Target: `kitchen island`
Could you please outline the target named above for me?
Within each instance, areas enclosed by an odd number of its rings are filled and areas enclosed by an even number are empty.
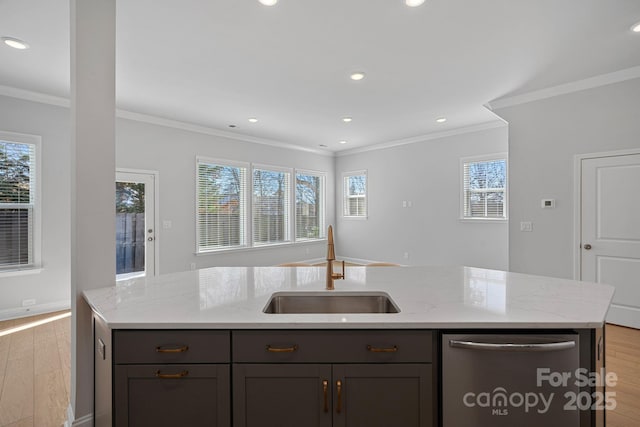
[[[347,267],[345,280],[335,281],[336,291],[325,291],[325,269],[318,267],[221,267],[118,282],[117,286],[86,291],[84,296],[94,313],[96,352],[96,425],[136,425],[146,421],[167,422],[174,416],[183,422],[225,426],[311,425],[455,425],[447,419],[447,404],[441,393],[447,392],[447,360],[442,361],[443,337],[450,333],[490,333],[508,336],[529,334],[575,336],[575,366],[593,372],[603,365],[602,327],[614,291],[611,286],[468,267]],[[280,314],[263,313],[273,294],[283,293],[387,294],[398,309],[397,313],[326,313]],[[599,425],[603,413],[598,406],[583,406],[569,416],[578,425]],[[513,425],[515,415],[522,405],[512,401],[512,413],[496,411],[491,425]],[[578,392],[602,393],[601,383],[580,385]],[[182,414],[175,415],[176,398],[181,398]],[[287,416],[276,416],[286,409]]]

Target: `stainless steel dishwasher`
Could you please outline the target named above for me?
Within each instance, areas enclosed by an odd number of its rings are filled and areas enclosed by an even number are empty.
[[[580,419],[579,409],[571,405],[580,392],[579,334],[552,334],[544,335],[522,334],[493,335],[483,334],[442,334],[442,414],[444,427],[502,427],[579,426]]]

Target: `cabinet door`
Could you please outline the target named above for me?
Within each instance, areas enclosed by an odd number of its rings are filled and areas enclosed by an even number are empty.
[[[331,411],[331,366],[310,364],[233,364],[233,401],[234,427],[328,427],[332,426]]]
[[[432,393],[432,369],[430,364],[375,364],[361,365],[333,365],[333,414],[335,427],[387,427],[391,426],[414,427],[433,426]]]
[[[116,365],[114,382],[115,426],[120,427],[155,426],[207,426],[230,427],[230,392],[229,365],[220,365]]]

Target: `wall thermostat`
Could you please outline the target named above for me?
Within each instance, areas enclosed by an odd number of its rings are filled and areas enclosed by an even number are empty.
[[[555,208],[555,199],[542,199],[541,203],[541,207],[544,208]]]

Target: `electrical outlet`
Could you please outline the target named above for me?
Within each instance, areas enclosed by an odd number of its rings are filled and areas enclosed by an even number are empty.
[[[22,301],[22,306],[24,307],[31,306],[36,304],[36,299],[26,299]]]
[[[520,231],[523,232],[532,232],[532,222],[528,221],[526,221],[520,223]]]
[[[410,252],[405,252],[403,256],[404,259],[409,259],[410,254],[408,253]]]
[[[193,270],[197,269],[196,268],[196,263],[191,263],[190,265],[190,269]]]

